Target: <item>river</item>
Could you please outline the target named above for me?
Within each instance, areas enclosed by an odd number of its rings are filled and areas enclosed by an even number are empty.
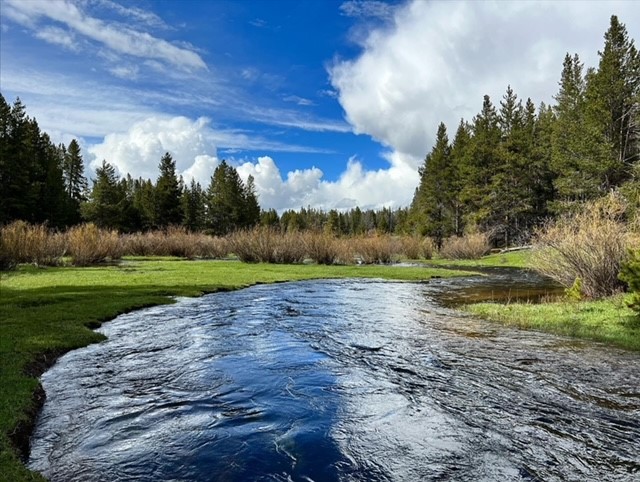
[[[602,345],[514,329],[464,315],[450,306],[483,291],[485,297],[539,296],[539,281],[525,277],[511,293],[512,276],[498,273],[492,277],[412,283],[353,280],[310,281],[257,286],[234,292],[219,293],[126,314],[102,325],[107,341],[65,354],[41,379],[48,396],[33,435],[29,466],[54,481],[166,481],[170,480],[279,481],[518,481],[631,481],[640,479],[640,355]]]

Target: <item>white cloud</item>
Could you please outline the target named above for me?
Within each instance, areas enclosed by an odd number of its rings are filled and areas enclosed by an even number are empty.
[[[74,35],[69,31],[53,26],[50,26],[39,29],[35,36],[40,39],[52,44],[59,45],[71,51],[78,51],[79,47]]]
[[[384,19],[388,19],[393,17],[394,7],[386,2],[371,0],[349,0],[340,5],[339,9],[343,15],[351,17],[358,17],[363,18],[372,17]]]
[[[170,152],[176,162],[177,171],[189,181],[193,178],[206,185],[218,162],[217,148],[289,152],[324,152],[318,149],[274,142],[236,130],[226,130],[213,128],[209,119],[202,117],[194,120],[181,116],[174,117],[154,115],[133,123],[129,128],[107,134],[102,142],[93,145],[88,148],[89,155],[86,160],[90,161],[93,168],[99,165],[103,159],[116,166],[121,174],[129,173],[134,177],[139,177],[155,179],[159,160],[165,152]]]
[[[119,78],[131,80],[138,78],[139,68],[134,65],[126,66],[122,65],[120,66],[114,67],[108,70],[114,75]]]
[[[609,16],[615,12],[626,25],[632,37],[638,38],[640,23],[640,10],[635,2],[502,2],[476,1],[460,2],[416,0],[396,10],[393,25],[371,30],[362,43],[363,53],[352,61],[337,61],[330,69],[330,77],[347,117],[356,132],[368,134],[398,154],[413,166],[418,166],[433,143],[438,123],[443,120],[453,132],[462,116],[469,120],[480,110],[483,94],[489,94],[497,105],[509,83],[520,97],[531,97],[537,104],[541,101],[550,102],[555,93],[565,52],[578,52],[587,65],[596,65],[597,50],[602,48],[602,35],[608,27]]]
[[[207,118],[192,120],[185,117],[151,117],[136,123],[125,132],[107,134],[103,142],[87,147],[85,158],[94,170],[104,159],[114,165],[122,175],[129,173],[135,178],[139,177],[156,179],[159,160],[166,151],[175,159],[177,172],[188,182],[194,179],[206,187],[219,161],[218,148],[235,144],[252,144],[258,149],[263,140],[250,138],[244,134],[212,129]],[[256,161],[235,162],[244,181],[250,175],[254,176],[262,208],[274,208],[280,211],[309,205],[323,209],[360,207],[403,206],[410,201],[417,179],[417,172],[396,159],[390,159],[392,166],[388,169],[367,172],[355,157],[345,162],[345,172],[334,182],[323,180],[323,172],[317,168],[290,171],[283,176],[272,157],[262,156]]]
[[[203,118],[192,121],[184,117],[165,118],[151,117],[135,124],[127,132],[107,134],[102,143],[90,147],[89,152],[94,159],[92,167],[98,166],[103,159],[117,167],[120,173],[130,173],[132,176],[155,179],[158,174],[157,167],[164,152],[170,152],[175,160],[178,173],[194,173],[202,174],[202,166],[209,163],[209,159],[216,157],[216,144],[207,133],[207,120]]]
[[[151,27],[165,29],[169,28],[162,19],[152,12],[134,7],[126,7],[110,0],[98,0],[99,4],[116,12],[123,17],[129,20],[132,19],[144,25]]]
[[[312,106],[316,104],[311,100],[295,95],[289,95],[282,98],[286,102],[291,102],[296,104],[300,106]]]
[[[145,59],[155,59],[186,71],[202,70],[207,68],[203,59],[191,49],[181,48],[166,41],[153,36],[146,32],[115,24],[111,24],[87,14],[77,5],[67,0],[5,0],[7,15],[13,20],[37,31],[41,27],[36,24],[39,19],[48,19],[65,25],[77,34],[94,41],[118,53]]]
[[[380,208],[384,206],[397,207],[407,205],[411,199],[418,175],[414,169],[401,164],[376,171],[366,171],[358,160],[353,157],[347,162],[346,169],[337,181],[324,181],[322,171],[318,168],[290,171],[284,178],[272,157],[265,156],[260,158],[255,162],[246,162],[238,166],[238,172],[245,181],[250,174],[254,177],[260,203],[263,208],[273,208],[281,212],[287,209],[298,209],[309,205],[321,209],[347,209],[359,206],[363,208]]]

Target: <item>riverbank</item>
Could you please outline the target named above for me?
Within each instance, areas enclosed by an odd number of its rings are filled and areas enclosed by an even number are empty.
[[[539,303],[477,303],[461,306],[464,310],[485,319],[524,329],[537,330],[560,335],[606,343],[626,349],[640,351],[640,320],[626,304],[627,296],[620,295],[598,301],[566,301],[562,300]]]
[[[552,299],[539,303],[526,303],[520,302],[498,303],[491,302],[462,305],[459,308],[490,321],[497,322],[523,329],[542,331],[559,335],[606,343],[626,349],[640,351],[640,320],[631,309],[627,307],[628,296],[621,294],[617,296],[594,301],[583,300],[573,301],[562,299]],[[438,259],[425,261],[426,266],[444,266],[457,269],[508,268],[526,269],[531,267],[531,250],[522,250],[488,255],[478,260],[452,260]]]
[[[44,397],[37,378],[63,353],[102,340],[103,336],[93,331],[101,323],[125,312],[153,305],[171,303],[174,296],[198,296],[206,293],[238,289],[256,284],[326,278],[381,278],[393,280],[421,281],[436,277],[462,276],[464,271],[417,267],[293,265],[247,264],[230,261],[187,261],[174,258],[129,258],[116,265],[81,268],[70,267],[48,268],[20,267],[17,271],[0,273],[0,461],[0,481],[43,480],[38,475],[28,471],[20,461],[19,454],[28,451],[28,437]]]

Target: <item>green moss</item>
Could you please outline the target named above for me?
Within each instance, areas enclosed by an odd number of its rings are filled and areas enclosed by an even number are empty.
[[[515,303],[506,305],[493,303],[481,303],[464,306],[465,310],[487,319],[522,328],[536,330],[607,343],[627,349],[640,351],[640,322],[634,315],[632,310],[626,306],[625,296],[621,296],[595,301],[561,301],[538,304]]]
[[[468,274],[444,269],[416,267],[287,265],[247,264],[231,261],[184,261],[173,258],[129,258],[117,265],[85,268],[63,267],[39,269],[24,265],[14,272],[0,274],[0,480],[14,481],[38,479],[19,462],[8,436],[33,408],[32,396],[38,385],[37,380],[25,374],[25,369],[36,361],[45,362],[43,354],[49,357],[101,340],[103,336],[90,329],[124,312],[146,306],[172,302],[171,296],[196,296],[209,292],[242,288],[255,284],[321,278],[377,278],[414,281]]]

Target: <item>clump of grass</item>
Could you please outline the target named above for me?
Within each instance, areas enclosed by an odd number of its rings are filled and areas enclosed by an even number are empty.
[[[416,259],[432,259],[434,251],[434,244],[431,238],[418,236],[404,236],[399,238],[398,247],[399,254],[404,254],[407,258],[415,260]]]
[[[305,258],[305,244],[301,233],[293,231],[283,233],[270,227],[257,227],[251,230],[237,231],[228,237],[229,248],[241,261],[251,263],[259,262],[285,264],[301,263]]]
[[[67,233],[67,237],[69,249],[73,264],[77,266],[86,266],[101,263],[107,261],[112,261],[119,260],[122,255],[123,249],[121,241],[117,231],[112,231],[101,229],[91,223],[76,226],[70,229]]]
[[[630,238],[628,231],[622,219],[625,208],[624,203],[618,195],[613,194],[587,204],[582,210],[574,214],[564,216],[548,224],[536,234],[531,268],[553,279],[568,289],[579,284],[581,293],[585,298],[596,299],[616,294],[623,289],[623,283],[618,277],[623,262],[627,256]]]
[[[470,233],[460,237],[455,236],[445,239],[439,253],[443,258],[459,260],[466,259],[478,259],[487,254],[491,248],[488,233]]]
[[[211,236],[201,233],[188,232],[184,227],[172,226],[163,231],[153,231],[123,236],[123,249],[125,254],[141,256],[173,256],[191,259],[198,258],[224,258],[228,253],[228,247],[225,239]]]
[[[377,236],[373,237],[358,237],[350,240],[357,257],[365,264],[386,264],[391,263],[394,252],[393,240],[388,236]]]
[[[319,231],[320,232],[308,232],[304,234],[302,238],[305,246],[305,250],[306,254],[310,259],[319,264],[330,265],[338,263],[339,261],[341,249],[340,244],[340,240],[333,235],[328,233]]]
[[[32,263],[38,265],[46,265],[51,266],[59,264],[66,251],[66,241],[64,235],[52,232],[44,225],[32,225],[22,221],[15,221],[0,229],[0,269],[11,269],[21,263]]]

